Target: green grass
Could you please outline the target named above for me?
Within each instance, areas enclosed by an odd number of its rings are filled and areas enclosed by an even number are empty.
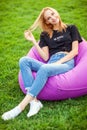
[[[28,29],[31,24],[33,24],[34,21],[43,7],[50,6],[58,10],[64,22],[73,24],[77,25],[78,28],[82,36],[86,39],[87,39],[87,0],[36,0],[4,0],[0,0],[0,31],[0,84],[0,116],[1,116],[3,112],[9,110],[15,106],[23,99],[24,95],[21,91],[19,87],[18,80],[19,65],[18,64],[19,59],[23,56],[26,55],[29,50],[29,49],[34,45],[25,40],[24,35],[24,30]],[[41,102],[44,104],[44,108],[35,116],[29,119],[26,117],[27,111],[28,113],[29,106],[27,106],[24,112],[19,116],[13,120],[8,121],[4,121],[0,118],[0,130],[87,130],[87,95],[74,99],[70,99],[62,101],[51,102],[43,101]],[[37,40],[39,39],[39,32],[34,31],[34,35]]]

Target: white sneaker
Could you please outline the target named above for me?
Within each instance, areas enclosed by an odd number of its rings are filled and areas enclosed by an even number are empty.
[[[27,117],[30,117],[38,113],[39,111],[43,106],[43,104],[39,101],[37,101],[33,100],[30,104],[30,110],[27,115]]]
[[[21,113],[21,108],[20,110],[19,106],[16,106],[16,107],[9,111],[4,113],[2,116],[3,121],[4,120],[8,120],[13,119]]]

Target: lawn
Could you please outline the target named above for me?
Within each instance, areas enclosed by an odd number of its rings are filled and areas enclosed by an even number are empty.
[[[33,24],[34,21],[43,7],[50,6],[58,10],[62,18],[62,19],[65,23],[74,24],[77,26],[83,38],[84,37],[87,41],[87,0],[34,0],[0,0],[0,54],[0,116],[1,116],[3,112],[9,110],[15,106],[23,99],[24,95],[21,91],[19,87],[18,81],[19,63],[19,59],[23,56],[27,54],[27,53],[33,45],[33,44],[25,40],[24,35],[24,31],[29,28],[29,26]],[[28,119],[26,116],[29,108],[29,106],[27,106],[24,112],[19,116],[13,120],[5,121],[3,121],[0,117],[0,130],[87,130],[87,95],[73,99],[69,99],[61,101],[51,101],[53,102],[46,101],[42,101],[42,102],[44,106],[42,110],[35,116]],[[39,31],[35,31],[34,34],[36,39],[39,40]]]

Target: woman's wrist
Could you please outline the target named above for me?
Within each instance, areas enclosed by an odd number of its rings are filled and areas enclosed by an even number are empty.
[[[34,45],[38,45],[37,44],[36,40],[34,40],[32,41]]]

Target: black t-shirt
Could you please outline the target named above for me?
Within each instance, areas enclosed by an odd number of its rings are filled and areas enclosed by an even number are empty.
[[[39,45],[41,48],[47,46],[48,46],[49,50],[50,56],[58,52],[63,51],[69,51],[67,52],[71,51],[72,47],[72,42],[78,40],[79,44],[82,40],[82,39],[79,32],[78,31],[77,27],[74,25],[68,25],[65,32],[64,30],[61,32],[55,30],[53,31],[53,35],[51,39],[48,34],[46,32],[42,32],[40,36],[40,40]]]

